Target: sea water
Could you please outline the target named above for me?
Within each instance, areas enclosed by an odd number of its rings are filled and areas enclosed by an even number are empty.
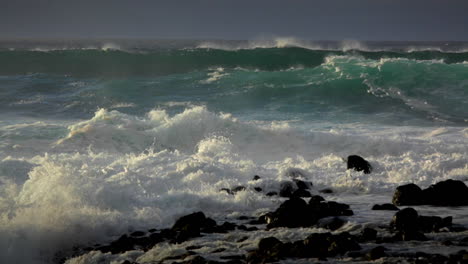
[[[257,216],[275,209],[284,199],[258,193],[252,189],[259,186],[266,192],[275,190],[296,171],[301,179],[314,182],[313,193],[329,187],[334,193],[325,195],[325,199],[349,203],[354,214],[340,231],[348,231],[389,222],[394,212],[369,210],[373,204],[390,202],[394,189],[401,184],[414,183],[424,188],[441,180],[452,179],[468,182],[468,43],[338,42],[315,42],[282,38],[256,41],[156,41],[116,40],[94,41],[59,40],[53,41],[4,41],[0,43],[0,263],[50,263],[76,248],[108,242],[126,232],[169,227],[182,215],[199,211],[219,221],[235,221],[240,215]],[[128,258],[142,263],[157,261],[193,243],[189,241],[182,245],[159,244],[149,252],[135,251],[119,255],[104,254],[95,251],[70,259],[69,263],[119,263]],[[242,233],[208,235],[195,242],[204,246],[205,254],[219,247],[226,247],[230,253],[243,252],[234,243]],[[453,216],[454,223],[468,226],[467,207],[447,208],[420,206],[416,210],[425,215]],[[346,170],[346,157],[353,154],[361,155],[375,167],[371,174]],[[311,233],[326,231],[316,228],[281,229],[274,234],[284,241],[300,240]],[[268,235],[268,231],[253,232],[244,243],[246,249],[254,248],[259,239]],[[233,196],[219,190],[241,185],[247,188]],[[385,245],[393,250],[411,250],[411,245]],[[457,251],[455,247],[439,249],[443,253]],[[441,247],[425,245],[427,251],[433,252]],[[444,240],[446,234],[433,234],[434,239]],[[253,175],[259,175],[261,179],[253,182]]]

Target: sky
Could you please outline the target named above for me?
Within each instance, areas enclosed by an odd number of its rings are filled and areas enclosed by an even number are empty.
[[[57,0],[0,0],[0,38],[132,38],[155,39],[251,39],[261,37],[292,37],[315,40],[341,40],[346,39],[371,40],[468,41],[468,0],[236,0]]]

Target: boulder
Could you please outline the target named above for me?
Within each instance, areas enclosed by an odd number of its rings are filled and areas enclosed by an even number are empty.
[[[382,246],[378,246],[370,250],[366,256],[368,260],[375,260],[386,256],[386,254],[385,252],[386,248]]]
[[[422,195],[424,198],[424,204],[443,206],[459,206],[468,205],[468,188],[462,181],[454,180],[449,179],[449,180],[439,182],[422,191]]]
[[[276,211],[267,216],[266,222],[268,223],[267,228],[282,227],[300,227],[309,226],[314,225],[317,219],[312,216],[309,212],[307,204],[303,199],[296,197],[291,197],[290,199],[282,203]]]
[[[394,230],[401,231],[405,231],[418,230],[419,221],[419,216],[416,210],[412,208],[405,208],[405,209],[398,211],[393,217],[391,221],[390,225]]]
[[[312,197],[311,193],[308,191],[304,189],[299,189],[295,191],[294,191],[292,195],[294,197]]]
[[[367,174],[371,173],[372,169],[372,167],[368,161],[367,161],[363,158],[357,155],[349,155],[347,159],[347,169],[353,169],[356,171],[362,171],[366,174]]]
[[[299,190],[307,190],[312,188],[313,184],[312,182],[304,181],[297,179],[295,179],[293,180]]]
[[[279,196],[282,197],[291,197],[295,190],[297,189],[293,183],[294,182],[287,181],[286,182],[282,182],[280,185]]]
[[[360,238],[361,241],[372,241],[377,239],[377,231],[375,229],[369,228],[364,228],[361,233]]]
[[[408,184],[397,187],[392,199],[392,203],[399,206],[406,205],[420,205],[424,203],[423,195],[422,191],[420,187],[416,185],[411,183],[412,184]]]

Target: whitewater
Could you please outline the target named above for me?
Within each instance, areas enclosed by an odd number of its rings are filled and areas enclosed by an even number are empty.
[[[425,188],[446,178],[468,182],[468,43],[356,42],[314,42],[285,38],[270,40],[245,41],[1,41],[0,46],[0,263],[55,263],[65,256],[68,263],[120,263],[129,258],[144,264],[155,262],[194,243],[190,242],[180,245],[158,245],[148,252],[134,251],[118,255],[93,251],[80,256],[69,257],[75,248],[108,242],[126,232],[170,227],[178,217],[200,210],[217,221],[234,221],[243,215],[256,217],[277,207],[285,198],[264,196],[253,189],[260,186],[265,192],[276,190],[293,176],[312,182],[314,194],[328,187],[334,192],[323,196],[328,200],[349,203],[355,214],[341,230],[351,231],[389,221],[393,212],[369,211],[373,204],[390,202],[396,186],[413,183]],[[441,208],[418,206],[418,212],[452,217],[455,223],[468,226],[467,207]],[[375,167],[371,175],[346,169],[346,156],[354,154],[364,157]],[[298,228],[279,231],[283,241],[302,239],[320,228]],[[246,248],[253,248],[267,233],[263,229],[245,241]],[[209,236],[197,242],[205,246],[206,254],[221,245]],[[239,234],[226,235],[223,246],[233,253],[241,251],[229,242],[238,239]],[[231,195],[219,189],[246,186],[245,190]],[[429,252],[446,252],[457,248],[442,249],[435,245],[425,249]],[[445,234],[434,234],[435,239],[444,239]],[[258,181],[251,180],[255,174],[262,178]]]

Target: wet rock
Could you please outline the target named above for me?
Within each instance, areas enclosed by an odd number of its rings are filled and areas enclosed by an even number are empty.
[[[424,190],[423,189],[424,204],[443,206],[459,206],[468,205],[468,188],[462,181],[454,180],[449,179],[449,180],[439,182],[435,184]]]
[[[375,204],[372,208],[372,210],[383,210],[398,211],[399,209],[399,208],[392,204],[386,203],[388,204]]]
[[[312,204],[317,203],[319,203],[326,200],[321,196],[317,195],[314,195],[314,197],[313,195],[309,201],[309,205]]]
[[[338,217],[327,217],[319,220],[317,224],[318,227],[329,229],[333,231],[338,229],[344,225],[347,221],[345,219]]]
[[[324,202],[318,202],[312,196],[312,198],[309,202],[309,208],[310,212],[318,218],[320,219],[321,218],[329,216],[349,216],[353,215],[353,211],[349,209],[349,205],[335,202],[334,201]]]
[[[98,250],[104,253],[110,252],[113,254],[123,253],[127,251],[134,250],[137,244],[138,238],[133,238],[126,235],[122,235],[122,236],[108,245],[106,246],[102,246],[95,249]]]
[[[283,243],[274,237],[268,237],[260,240],[258,245],[258,249],[253,251],[248,254],[247,259],[247,263],[264,263],[273,262],[277,261],[286,256],[285,251],[283,247]]]
[[[296,189],[292,182],[282,182],[280,186],[279,196],[282,197],[291,197],[293,193]]]
[[[136,231],[132,233],[131,232],[130,236],[135,237],[140,237],[145,235],[145,232],[141,231]]]
[[[191,238],[200,236],[201,231],[211,232],[216,226],[216,222],[212,219],[205,216],[203,212],[197,212],[182,217],[177,220],[173,226],[171,230],[178,233],[175,234],[173,242],[180,243],[187,240]]]
[[[172,228],[173,231],[179,231],[184,229],[188,226],[192,226],[191,227],[200,229],[213,226],[217,224],[216,223],[213,219],[209,218],[206,217],[203,212],[198,212],[183,216],[177,220],[176,221]]]
[[[371,173],[372,169],[372,167],[368,161],[367,161],[363,158],[357,155],[349,155],[347,159],[347,169],[353,169],[356,171],[362,171],[366,174],[367,174]]]
[[[372,241],[376,240],[377,236],[377,231],[375,229],[369,228],[364,228],[362,232],[361,231],[360,240],[363,241]]]
[[[299,189],[295,191],[294,192],[292,195],[294,197],[310,197],[312,196],[310,192],[304,189]]]
[[[445,227],[450,228],[452,224],[452,217],[447,217],[443,218],[436,216],[419,216],[418,221],[418,229],[423,232],[436,232]]]
[[[408,184],[397,187],[392,199],[392,203],[395,205],[420,205],[424,203],[423,195],[422,191],[420,187],[414,184]]]
[[[333,190],[329,188],[324,188],[326,189],[319,190],[320,193],[329,194],[333,193]]]
[[[288,200],[282,203],[278,209],[267,217],[267,228],[280,227],[296,227],[309,226],[315,223],[317,219],[314,218],[309,212],[307,204],[303,199],[297,197],[293,197]]]
[[[308,182],[297,179],[295,179],[293,180],[299,190],[307,190],[311,189],[313,185],[312,182]]]
[[[244,186],[237,186],[231,189],[231,191],[235,194],[238,192],[246,190],[246,187]]]
[[[393,229],[397,231],[397,232],[393,238],[398,241],[406,241],[415,240],[424,241],[428,239],[420,231],[420,219],[417,211],[412,208],[405,208],[405,209],[398,211],[394,216],[390,224]]]
[[[367,259],[371,260],[375,260],[386,256],[386,254],[385,252],[386,248],[382,246],[378,246],[370,250],[368,254],[366,255]]]
[[[418,220],[419,216],[416,210],[412,208],[406,208],[404,209],[399,211],[394,215],[390,224],[391,227],[395,230],[401,231],[414,230],[418,230],[418,224],[419,224]]]
[[[331,235],[330,233],[314,234],[307,237],[304,241],[304,245],[306,249],[307,255],[306,257],[310,257],[323,258],[330,257],[338,255],[342,255],[347,252],[361,249],[354,236],[353,236],[346,232],[335,235]]]

